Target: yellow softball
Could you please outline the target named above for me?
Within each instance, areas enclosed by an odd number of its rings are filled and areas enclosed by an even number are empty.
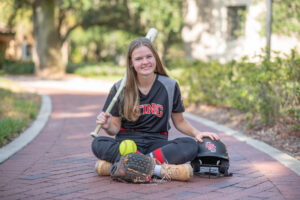
[[[137,151],[137,147],[134,141],[132,140],[124,140],[120,143],[119,147],[119,151],[122,156],[123,156],[129,153],[133,153]]]

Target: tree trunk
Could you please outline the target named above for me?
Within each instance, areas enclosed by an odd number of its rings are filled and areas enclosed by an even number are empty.
[[[266,25],[267,23],[266,30],[266,44],[267,58],[270,59],[271,49],[271,42],[272,26],[272,6],[273,0],[267,0],[267,15],[266,20],[267,18]]]
[[[34,55],[35,68],[35,72],[37,76],[50,79],[55,78],[60,78],[64,77],[66,65],[63,61],[62,54],[62,44],[59,38],[59,34],[56,29],[55,22],[55,0],[36,0],[33,6],[34,35],[35,41]]]

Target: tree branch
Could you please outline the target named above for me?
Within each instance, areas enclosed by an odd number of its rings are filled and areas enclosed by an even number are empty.
[[[106,5],[96,9],[92,8],[88,11],[86,11],[82,17],[82,20],[67,30],[65,35],[61,39],[62,43],[66,41],[72,31],[78,27],[82,27],[82,28],[86,29],[93,26],[104,26],[110,30],[115,29],[121,29],[131,33],[140,34],[144,34],[146,27],[140,23],[140,18],[138,13],[131,14],[129,9],[127,0],[120,0],[123,2],[110,5],[106,4]]]
[[[60,33],[62,24],[65,19],[65,10],[64,10],[60,8],[59,9],[58,23],[57,28],[58,33]]]
[[[82,25],[78,23],[79,24],[76,24],[73,26],[69,28],[64,36],[60,37],[62,39],[60,39],[63,44],[68,38],[71,32],[78,27],[79,27]]]

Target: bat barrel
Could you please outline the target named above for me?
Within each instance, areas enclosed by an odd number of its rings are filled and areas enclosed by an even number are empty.
[[[155,39],[158,31],[154,28],[151,28],[148,32],[146,36],[146,38],[148,38],[152,43]]]

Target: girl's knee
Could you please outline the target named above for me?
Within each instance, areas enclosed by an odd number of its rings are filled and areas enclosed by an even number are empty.
[[[107,137],[103,136],[101,136],[94,138],[94,140],[92,142],[92,147],[98,146],[99,144],[107,142],[112,142],[116,141],[112,138]]]
[[[174,140],[170,141],[170,143],[162,148],[163,153],[165,158],[169,163],[174,164],[181,164],[192,160],[197,156],[198,152],[198,146],[196,141],[192,138],[186,137],[182,137],[184,138],[178,138]]]
[[[174,140],[175,143],[180,146],[180,149],[186,149],[190,151],[192,155],[193,154],[197,154],[198,150],[198,145],[196,140],[190,137],[181,137],[183,138],[178,138]]]
[[[115,162],[115,160],[119,157],[119,153],[118,148],[119,144],[115,139],[103,136],[102,136],[94,139],[91,146],[92,150],[92,151],[97,158],[111,162]]]
[[[182,138],[177,138],[173,140],[179,142],[194,144],[193,145],[197,143],[195,139],[190,137],[180,137]]]

